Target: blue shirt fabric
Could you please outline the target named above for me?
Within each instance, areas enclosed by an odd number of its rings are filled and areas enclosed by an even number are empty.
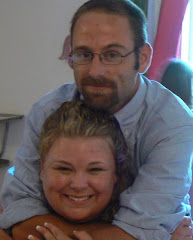
[[[121,126],[124,135],[130,148],[133,159],[132,171],[135,177],[134,184],[128,189],[123,192],[120,197],[120,203],[121,207],[119,211],[115,216],[113,223],[132,235],[137,239],[142,240],[158,239],[169,240],[172,233],[184,216],[190,212],[189,197],[188,193],[190,188],[192,175],[191,170],[193,151],[193,116],[191,112],[181,99],[176,96],[157,82],[151,81],[142,76],[140,86],[132,100],[119,111],[115,115]],[[40,165],[38,150],[40,130],[45,119],[64,102],[78,97],[75,83],[70,83],[62,86],[46,95],[33,105],[31,110],[27,118],[22,142],[18,150],[15,165],[15,174],[13,175],[8,172],[6,175],[2,191],[2,205],[4,210],[0,217],[0,227],[4,228],[8,228],[16,223],[24,220],[36,215],[48,214],[49,212],[40,181],[39,177]]]

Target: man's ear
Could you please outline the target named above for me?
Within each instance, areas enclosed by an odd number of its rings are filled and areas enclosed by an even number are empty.
[[[138,72],[141,73],[145,73],[147,71],[151,64],[153,52],[153,50],[150,44],[149,43],[145,43],[142,47],[139,48],[139,67]]]
[[[68,61],[69,66],[72,68],[73,68],[73,65],[71,57],[69,57],[71,50],[71,37],[69,34],[65,39],[64,43],[63,44],[63,48],[61,56],[59,58],[60,60],[64,60]]]
[[[71,66],[69,67],[73,69],[73,63],[71,57],[69,57],[68,60],[68,65]]]

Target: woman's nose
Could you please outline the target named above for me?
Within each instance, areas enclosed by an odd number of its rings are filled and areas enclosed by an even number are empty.
[[[73,190],[80,191],[81,191],[85,190],[88,186],[88,181],[86,176],[84,176],[86,175],[81,173],[77,174],[79,173],[75,174],[74,173],[74,177],[73,175],[72,178],[70,186]]]

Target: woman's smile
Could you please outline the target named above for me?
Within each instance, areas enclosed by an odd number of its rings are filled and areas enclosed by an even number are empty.
[[[64,195],[71,203],[80,204],[84,204],[88,202],[88,200],[90,200],[94,195],[79,196],[70,195],[64,194]]]

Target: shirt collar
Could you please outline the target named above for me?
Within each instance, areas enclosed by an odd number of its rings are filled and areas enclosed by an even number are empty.
[[[142,76],[140,76],[140,84],[138,89],[136,93],[132,99],[122,108],[117,112],[114,115],[120,123],[121,122],[126,118],[131,117],[137,113],[143,104],[146,93],[147,86],[146,85]]]

